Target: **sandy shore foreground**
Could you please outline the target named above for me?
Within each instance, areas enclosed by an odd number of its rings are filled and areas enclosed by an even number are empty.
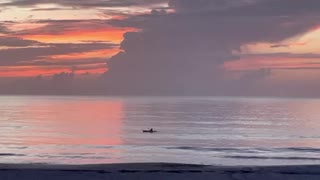
[[[81,180],[99,180],[103,179],[114,180],[189,180],[239,180],[320,180],[320,166],[296,166],[262,167],[222,167],[179,164],[151,163],[138,163],[136,164],[121,164],[99,165],[82,165],[78,166],[72,165],[46,165],[26,164],[22,165],[4,164],[0,165],[0,179],[3,180]]]

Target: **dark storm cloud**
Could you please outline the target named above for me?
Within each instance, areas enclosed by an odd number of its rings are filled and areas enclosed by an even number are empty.
[[[247,87],[252,86],[253,79],[260,79],[270,75],[271,70],[263,70],[255,72],[248,72],[241,78],[233,81],[221,67],[225,61],[237,59],[233,54],[234,51],[240,51],[241,46],[248,43],[265,42],[277,43],[289,38],[302,34],[318,26],[320,22],[318,17],[312,16],[320,7],[320,1],[308,0],[304,1],[294,0],[269,0],[251,1],[201,0],[197,1],[191,0],[170,0],[169,5],[177,11],[170,14],[154,12],[148,15],[134,16],[125,20],[111,21],[113,25],[125,27],[130,26],[140,28],[141,32],[126,33],[121,47],[124,51],[108,60],[109,71],[105,75],[111,92],[151,94],[165,94],[169,93],[180,94],[223,94],[227,92],[231,94],[239,94],[251,91]]]
[[[191,0],[169,0],[169,5],[174,8],[180,12],[194,12],[201,11],[199,12],[210,11],[215,11],[222,14],[229,15],[250,15],[254,16],[265,15],[273,16],[286,15],[291,15],[312,14],[314,13],[319,14],[320,5],[320,1],[316,0],[197,0],[199,1]]]
[[[125,27],[132,26],[140,28],[146,32],[150,30],[160,33],[163,31],[170,31],[168,30],[178,31],[182,33],[186,33],[192,34],[197,37],[183,36],[187,38],[199,38],[199,40],[192,42],[201,44],[201,40],[207,41],[211,39],[211,42],[220,41],[225,46],[224,42],[234,47],[238,47],[243,44],[253,42],[278,42],[305,32],[317,27],[320,22],[320,18],[316,17],[294,16],[287,17],[271,16],[254,16],[250,17],[244,16],[230,16],[218,15],[215,13],[206,13],[202,14],[196,13],[198,14],[174,14],[139,16],[120,21],[115,20],[111,22],[114,25]],[[164,32],[164,35],[171,36],[170,32]]]
[[[259,0],[252,0],[254,1],[246,0],[196,0],[198,1],[192,0],[169,0],[169,6],[179,12],[179,13],[184,12],[198,12],[202,13],[208,11],[217,11],[228,10],[226,9],[249,5],[257,2]]]
[[[264,0],[259,3],[253,4],[249,6],[239,8],[233,12],[236,14],[253,15],[261,15],[280,16],[287,16],[308,15],[313,15],[317,14],[318,15],[320,14],[319,9],[320,11],[320,1],[316,0]]]

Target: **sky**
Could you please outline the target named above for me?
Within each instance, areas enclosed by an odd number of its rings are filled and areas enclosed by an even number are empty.
[[[130,95],[209,95],[268,96],[320,97],[320,48],[320,0],[89,0],[1,0],[0,8],[0,94],[93,94]]]

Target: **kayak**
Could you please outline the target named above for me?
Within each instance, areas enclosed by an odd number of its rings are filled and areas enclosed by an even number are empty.
[[[154,131],[148,130],[144,130],[141,132],[146,133],[153,133],[158,132],[156,131],[152,130]]]

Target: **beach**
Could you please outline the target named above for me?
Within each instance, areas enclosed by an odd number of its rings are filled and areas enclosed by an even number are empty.
[[[88,165],[55,165],[33,164],[4,164],[0,165],[0,180],[32,180],[36,179],[57,180],[74,180],[98,180],[102,179],[115,180],[133,180],[137,179],[142,180],[147,180],[151,179],[156,180],[194,180],[192,179],[210,180],[214,179],[221,180],[275,180],[318,180],[320,177],[320,165],[290,166],[243,166],[233,167],[213,166],[182,164],[156,163],[127,163],[125,164]]]

